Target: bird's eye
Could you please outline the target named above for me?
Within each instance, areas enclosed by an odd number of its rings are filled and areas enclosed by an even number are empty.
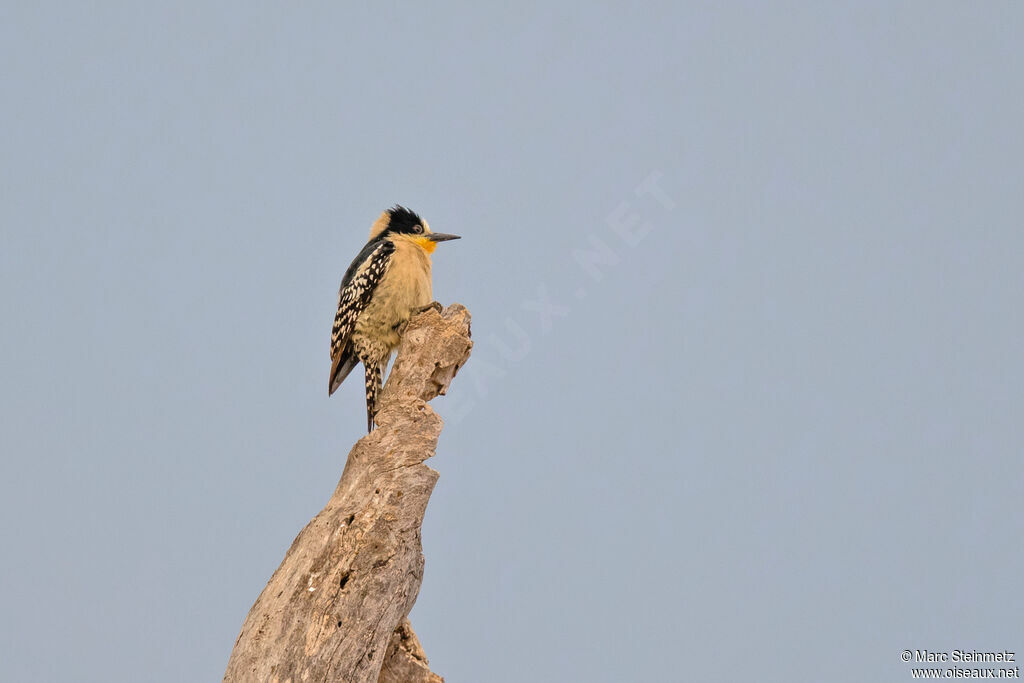
[[[423,226],[419,224],[413,226],[412,231],[417,234],[419,234],[423,233]]]

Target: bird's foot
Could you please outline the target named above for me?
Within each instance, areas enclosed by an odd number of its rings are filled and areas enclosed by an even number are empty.
[[[425,312],[428,310],[433,309],[440,313],[443,311],[442,305],[436,301],[431,302],[431,303],[419,308],[414,311],[414,314],[417,314]]]
[[[395,324],[393,328],[400,336],[403,335],[409,324],[412,317],[432,309],[440,313],[444,310],[442,306],[439,302],[435,301],[429,304],[412,310],[410,318]]]

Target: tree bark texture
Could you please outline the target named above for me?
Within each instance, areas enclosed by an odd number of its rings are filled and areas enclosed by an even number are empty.
[[[430,671],[427,660],[407,618],[421,586],[424,564],[421,543],[421,524],[438,473],[423,463],[434,454],[443,421],[426,402],[444,392],[471,352],[469,312],[462,305],[454,304],[444,309],[432,308],[413,317],[403,334],[397,357],[380,398],[376,429],[353,446],[336,490],[322,511],[299,533],[279,566],[247,615],[230,657],[223,681],[234,683],[265,682],[442,683],[443,679]]]

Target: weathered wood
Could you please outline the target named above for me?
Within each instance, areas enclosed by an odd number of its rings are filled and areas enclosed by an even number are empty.
[[[457,303],[442,310],[430,309],[413,317],[405,331],[394,366],[380,398],[377,428],[353,446],[338,486],[325,507],[299,534],[246,617],[228,663],[224,681],[233,683],[322,681],[442,683],[442,678],[430,672],[426,658],[406,618],[418,595],[424,568],[420,534],[425,508],[439,474],[422,463],[434,454],[443,421],[426,402],[443,393],[471,351],[469,311]]]
[[[443,678],[431,672],[424,652],[417,638],[411,629],[411,625],[406,617],[392,635],[388,651],[377,683],[445,683]]]

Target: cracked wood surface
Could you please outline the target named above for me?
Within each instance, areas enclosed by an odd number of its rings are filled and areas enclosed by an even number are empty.
[[[247,615],[228,662],[224,682],[343,681],[353,683],[443,683],[443,679],[430,671],[427,659],[407,619],[421,586],[424,564],[420,533],[426,506],[439,474],[423,463],[434,454],[443,421],[426,402],[444,392],[471,352],[470,314],[462,305],[454,304],[442,310],[430,309],[413,317],[404,333],[397,357],[380,399],[376,430],[359,440],[350,452],[340,482],[324,509],[299,533],[279,566]]]

